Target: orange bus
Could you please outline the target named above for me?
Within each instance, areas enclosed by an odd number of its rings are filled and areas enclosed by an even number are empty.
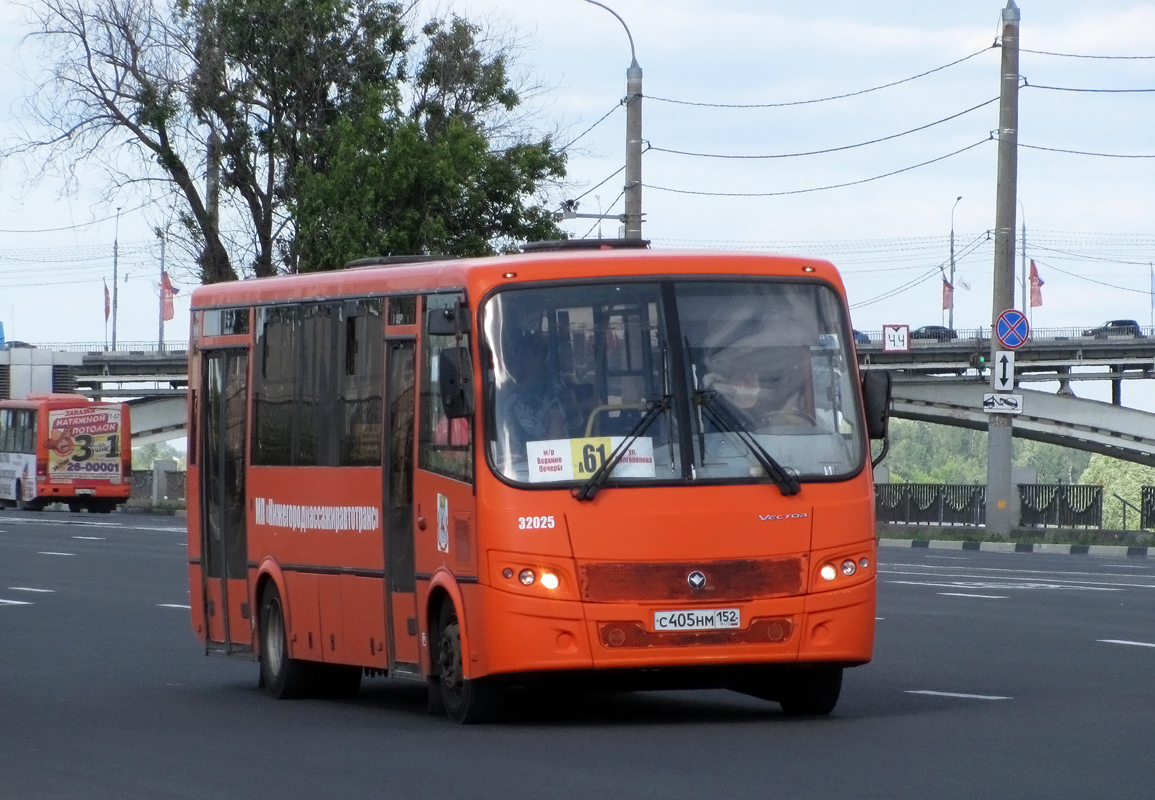
[[[26,400],[0,400],[0,506],[37,511],[54,502],[65,503],[73,513],[85,509],[91,512],[109,513],[128,500],[131,489],[130,413],[128,404],[94,402],[80,394],[30,394]]]
[[[874,637],[876,552],[870,438],[885,438],[890,384],[881,372],[859,379],[843,285],[834,267],[822,261],[748,254],[554,248],[492,258],[400,264],[370,259],[341,270],[204,286],[194,291],[190,356],[188,544],[193,626],[208,652],[260,660],[260,682],[274,697],[355,693],[365,673],[426,681],[430,707],[458,722],[480,721],[495,713],[508,686],[540,684],[634,688],[725,687],[780,703],[788,714],[827,714],[837,703],[844,669],[870,661]]]

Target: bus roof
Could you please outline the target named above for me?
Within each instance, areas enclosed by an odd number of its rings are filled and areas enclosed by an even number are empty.
[[[620,249],[616,250],[571,250],[556,252],[536,252],[489,257],[401,263],[370,263],[363,259],[350,268],[214,284],[197,288],[192,295],[192,308],[233,307],[275,302],[388,294],[421,293],[444,288],[466,288],[479,295],[496,285],[513,282],[626,276],[647,277],[686,275],[765,275],[818,278],[832,283],[844,294],[843,284],[834,266],[825,260],[744,252]]]

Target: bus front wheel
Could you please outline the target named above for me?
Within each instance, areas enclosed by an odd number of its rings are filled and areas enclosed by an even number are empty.
[[[792,716],[817,716],[831,714],[837,703],[840,695],[843,673],[843,667],[822,665],[792,670],[784,679],[779,693],[778,700],[784,712]]]
[[[276,584],[270,581],[262,595],[259,620],[260,626],[260,658],[261,682],[268,693],[279,700],[299,697],[309,694],[316,684],[316,665],[290,657],[287,645],[286,626],[282,602]]]
[[[487,721],[497,714],[500,703],[500,689],[488,682],[464,678],[462,650],[459,621],[452,603],[447,600],[442,605],[439,617],[436,663],[441,699],[448,717],[459,724],[473,724]]]

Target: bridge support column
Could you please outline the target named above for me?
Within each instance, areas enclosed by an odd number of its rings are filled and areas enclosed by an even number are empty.
[[[1112,398],[1111,403],[1116,406],[1121,406],[1121,387],[1122,381],[1119,379],[1113,379],[1111,383]],[[1114,369],[1120,374],[1122,374],[1123,365],[1116,365]]]

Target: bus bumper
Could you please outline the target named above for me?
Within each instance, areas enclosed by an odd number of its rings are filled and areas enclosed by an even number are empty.
[[[578,670],[585,670],[807,663],[811,662],[866,663],[872,658],[875,617],[875,583],[874,579],[844,589],[802,596],[735,603],[742,611],[743,627],[737,630],[659,634],[653,631],[654,612],[661,609],[651,604],[599,604],[530,597],[479,586],[472,597],[479,602],[469,619],[473,643],[471,656],[472,676]]]

